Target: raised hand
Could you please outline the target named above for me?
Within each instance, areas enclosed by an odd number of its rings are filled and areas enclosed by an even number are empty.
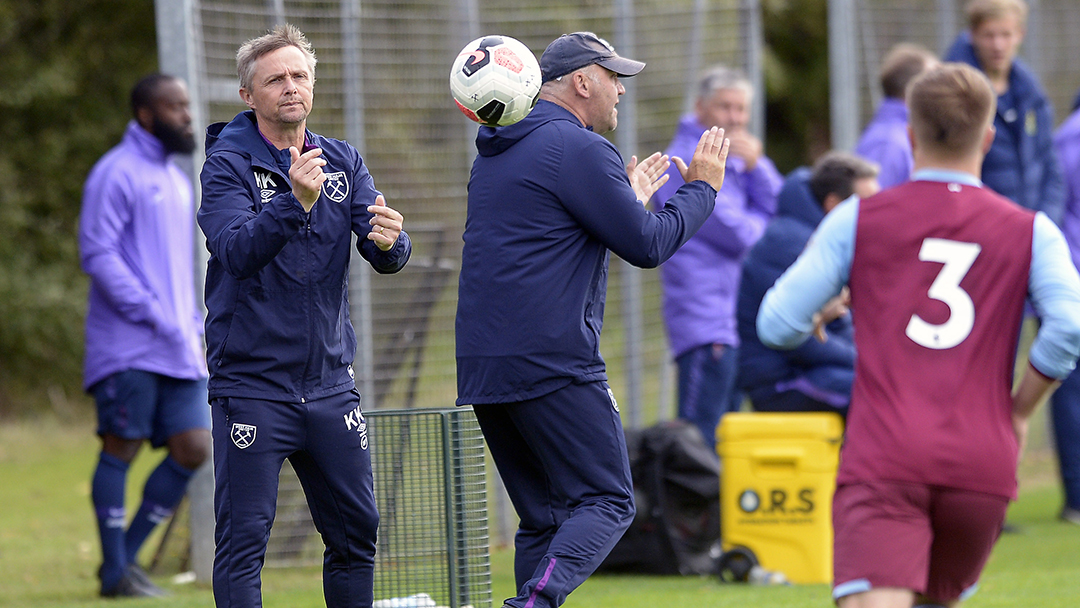
[[[393,247],[403,229],[403,216],[397,211],[387,206],[384,198],[381,194],[376,197],[375,203],[366,208],[374,216],[368,221],[374,228],[367,234],[367,239],[374,241],[381,251],[387,251]]]
[[[652,195],[671,177],[665,173],[670,166],[669,156],[656,152],[639,163],[636,156],[632,156],[630,162],[626,168],[629,180],[638,200],[643,204],[647,204]]]
[[[322,186],[326,178],[322,168],[326,163],[325,159],[321,158],[322,150],[317,148],[308,151],[301,155],[296,147],[289,147],[292,163],[289,170],[289,177],[293,185],[293,194],[301,204],[306,212],[310,212],[320,195]]]
[[[700,180],[707,182],[718,191],[722,186],[725,173],[725,165],[730,146],[730,141],[724,137],[724,130],[717,127],[713,127],[703,133],[697,145],[689,166],[680,158],[672,157],[685,182]]]

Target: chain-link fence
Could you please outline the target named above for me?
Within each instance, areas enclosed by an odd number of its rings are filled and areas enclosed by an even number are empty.
[[[628,91],[620,105],[620,127],[611,137],[627,159],[665,148],[683,111],[689,108],[686,94],[702,69],[720,61],[744,68],[761,88],[759,0],[630,0],[530,2],[503,0],[362,1],[358,0],[156,0],[162,70],[187,77],[191,87],[197,133],[210,123],[229,120],[245,108],[236,92],[235,53],[241,43],[286,20],[306,32],[319,57],[314,109],[307,126],[323,135],[345,139],[359,149],[387,203],[401,211],[414,244],[413,257],[401,274],[377,277],[358,259],[351,278],[352,317],[359,341],[355,369],[366,409],[447,407],[455,401],[454,319],[468,176],[476,128],[453,107],[448,88],[449,66],[463,44],[483,34],[508,34],[526,43],[539,56],[550,41],[566,31],[591,30],[610,40],[622,54],[650,64],[638,77],[624,81]],[[656,270],[639,271],[613,258],[602,350],[628,426],[641,426],[667,414],[674,390],[660,312],[660,291]],[[501,542],[509,542],[513,522],[504,494],[496,493]],[[191,560],[202,579],[209,570],[208,551],[202,551]],[[286,470],[282,487],[283,514],[288,511],[293,478]],[[193,521],[193,538],[208,538],[211,526],[202,518]],[[267,557],[289,562],[288,550]],[[203,514],[209,510],[206,496],[196,506]],[[762,112],[757,112],[757,127],[760,132]]]
[[[359,263],[352,278],[353,317],[360,343],[356,367],[366,407],[443,407],[456,398],[453,327],[468,174],[474,153],[475,126],[454,109],[446,82],[451,62],[465,42],[484,34],[501,33],[523,40],[539,57],[547,43],[567,31],[591,30],[610,40],[622,54],[648,62],[647,70],[626,82],[628,94],[620,105],[620,127],[612,136],[626,158],[663,149],[670,140],[689,86],[700,70],[721,61],[752,69],[756,0],[685,1],[521,2],[506,0],[440,0],[408,2],[341,0],[337,2],[222,0],[194,2],[198,92],[205,123],[227,120],[243,109],[236,91],[235,51],[244,40],[262,34],[275,23],[292,22],[308,35],[319,57],[314,109],[308,127],[321,134],[347,139],[359,148],[388,204],[402,211],[415,247],[412,261],[399,275],[374,277]],[[667,359],[656,272],[625,268],[614,259],[602,348],[616,393],[628,406],[628,423],[639,424],[656,417],[661,395],[673,389],[662,380]]]
[[[847,74],[834,72],[830,77],[839,82],[839,95],[850,95],[858,110],[854,113],[839,112],[840,119],[851,122],[833,126],[834,144],[840,147],[854,147],[843,134],[852,131],[856,134],[868,122],[881,99],[879,76],[880,63],[891,47],[900,42],[915,42],[942,56],[967,26],[964,9],[967,0],[828,0],[833,4],[846,4],[849,11],[842,11],[834,18],[847,26],[830,28],[830,46],[854,49],[852,55],[846,59]],[[1052,102],[1058,124],[1069,114],[1080,85],[1080,62],[1074,61],[1080,54],[1080,3],[1075,0],[1028,0],[1030,11],[1021,57],[1034,70]]]

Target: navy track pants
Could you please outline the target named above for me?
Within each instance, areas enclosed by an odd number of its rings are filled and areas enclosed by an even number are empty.
[[[212,400],[215,475],[216,543],[213,584],[217,608],[253,608],[262,606],[260,574],[275,513],[280,468],[288,457],[304,489],[313,520],[326,545],[323,575],[327,608],[370,608],[373,600],[373,567],[379,518],[372,488],[372,474],[366,424],[360,410],[359,393],[349,391],[307,403],[289,403],[243,398],[221,398]]]
[[[515,540],[515,574],[519,595],[506,601],[506,605],[516,608],[554,608],[562,604],[570,592],[581,584],[602,562],[631,523],[634,516],[633,492],[624,434],[616,403],[605,381],[585,384],[573,384],[541,397],[517,403],[474,405],[474,410],[498,470],[521,522]]]

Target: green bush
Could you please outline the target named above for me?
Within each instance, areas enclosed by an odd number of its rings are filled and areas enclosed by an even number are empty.
[[[72,413],[69,399],[81,400],[83,333],[87,280],[79,268],[77,233],[82,184],[92,164],[119,140],[129,116],[128,99],[130,88],[141,76],[157,69],[153,2],[149,0],[0,0],[0,57],[4,58],[7,85],[0,99],[0,135],[5,143],[0,152],[0,260],[0,416],[22,415],[50,407],[65,415]]]

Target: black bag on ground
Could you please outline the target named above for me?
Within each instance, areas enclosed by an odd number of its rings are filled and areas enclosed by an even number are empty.
[[[720,528],[719,497],[719,459],[705,444],[698,429],[686,421],[672,420],[642,430],[626,429],[626,439],[633,481],[637,514],[630,527],[598,569],[602,572],[626,572],[656,574],[712,574],[719,551]]]

